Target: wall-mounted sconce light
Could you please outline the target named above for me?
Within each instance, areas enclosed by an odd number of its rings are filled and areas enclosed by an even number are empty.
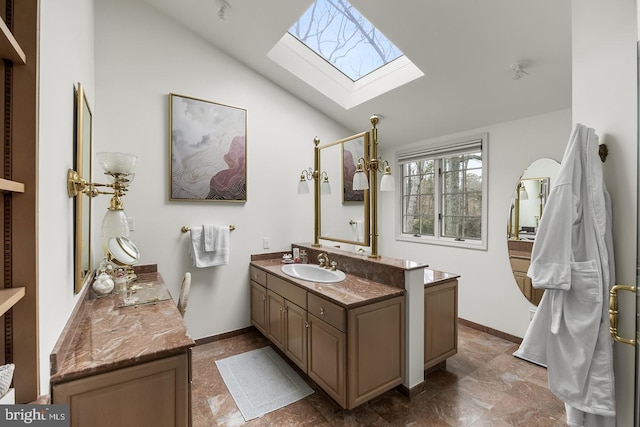
[[[301,171],[300,179],[297,192],[299,194],[309,194],[309,187],[307,181],[310,181],[314,179],[319,175],[317,171],[314,172],[310,166],[309,169]],[[319,174],[321,181],[321,195],[331,195],[331,189],[329,180],[328,175],[324,170]]]
[[[123,206],[122,199],[134,177],[134,171],[137,159],[135,155],[113,152],[101,152],[96,154],[99,162],[106,174],[112,178],[113,182],[106,184],[88,182],[75,171],[70,168],[67,173],[67,188],[69,197],[74,197],[82,193],[90,197],[95,197],[100,194],[110,194],[111,198],[108,209],[103,219],[101,233],[103,237],[129,237],[129,228],[127,218]],[[100,187],[112,189],[104,192]]]
[[[388,161],[380,159],[371,159],[368,163],[365,159],[360,158],[356,166],[356,169],[353,180],[353,190],[364,190],[369,189],[369,182],[365,173],[365,169],[367,172],[374,168],[379,172],[384,172],[380,185],[380,191],[394,191],[395,187],[395,181],[390,169]]]
[[[380,117],[377,115],[373,115],[370,120],[372,124],[372,157],[369,161],[361,157],[358,161],[353,179],[353,190],[366,190],[370,188],[368,174],[371,179],[376,179],[376,172],[384,172],[380,185],[380,191],[394,191],[395,187],[395,181],[390,169],[389,162],[377,156],[377,131],[376,127]]]

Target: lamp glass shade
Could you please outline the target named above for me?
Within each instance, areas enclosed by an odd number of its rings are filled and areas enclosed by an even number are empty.
[[[331,194],[331,190],[330,183],[326,177],[322,182],[321,185],[321,194],[324,195],[329,195]]]
[[[129,237],[129,226],[125,212],[121,209],[113,210],[109,209],[106,213],[103,219],[101,230],[103,237]]]
[[[115,152],[98,152],[96,154],[98,161],[105,172],[123,174],[131,174],[135,168],[137,160],[137,156],[130,154]]]
[[[297,194],[307,194],[309,193],[309,189],[308,184],[304,179],[301,179],[298,184]]]
[[[353,190],[365,190],[369,189],[369,185],[368,182],[366,175],[363,171],[356,171],[353,177]]]
[[[393,175],[389,172],[385,172],[382,177],[380,187],[380,191],[394,191],[395,189],[395,181]]]

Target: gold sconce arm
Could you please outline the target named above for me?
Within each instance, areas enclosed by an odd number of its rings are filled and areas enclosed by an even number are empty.
[[[614,285],[611,289],[609,293],[610,294],[609,301],[609,310],[610,332],[611,336],[614,340],[622,343],[629,344],[635,346],[637,340],[625,338],[618,336],[617,325],[618,327],[618,302],[617,295],[619,290],[629,291],[635,293],[637,289],[635,286],[621,285]]]
[[[84,193],[91,197],[94,197],[98,194],[96,189],[76,172],[76,171],[72,169],[68,169],[67,178],[67,186],[68,196],[71,198],[76,196],[81,193]]]

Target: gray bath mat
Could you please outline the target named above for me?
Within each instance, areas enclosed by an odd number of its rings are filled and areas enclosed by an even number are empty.
[[[217,361],[215,362],[227,387],[246,421],[259,417],[267,413],[283,407],[303,398],[314,392],[287,363],[270,347],[264,347]]]

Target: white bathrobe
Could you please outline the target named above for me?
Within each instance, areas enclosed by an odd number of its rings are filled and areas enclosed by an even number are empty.
[[[568,145],[565,151],[558,176],[552,188],[540,222],[532,253],[531,263],[528,273],[534,287],[546,290],[521,345],[514,355],[548,367],[549,389],[565,403],[569,425],[615,426],[615,393],[613,367],[613,342],[609,335],[608,293],[615,280],[611,222],[611,207],[609,195],[604,185],[601,160],[598,155],[598,138],[593,129],[578,124],[573,131]]]

